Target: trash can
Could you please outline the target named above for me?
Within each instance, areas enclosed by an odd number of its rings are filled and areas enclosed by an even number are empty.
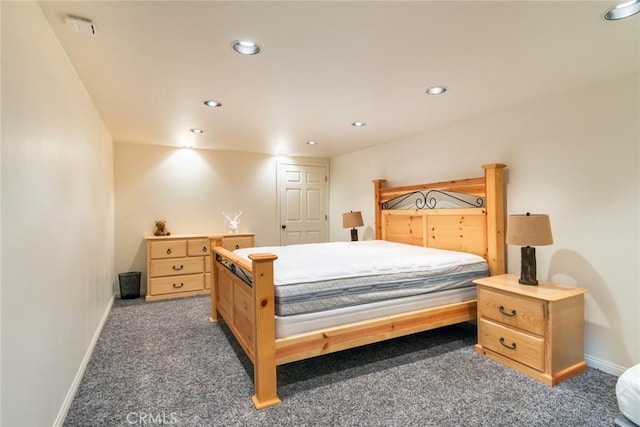
[[[128,272],[126,273],[119,273],[119,279],[120,293],[121,299],[131,299],[140,297],[140,290],[141,272]]]

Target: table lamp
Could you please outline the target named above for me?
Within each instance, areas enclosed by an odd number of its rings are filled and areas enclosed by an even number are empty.
[[[343,214],[343,228],[351,228],[351,241],[358,241],[358,233],[356,227],[360,227],[363,226],[363,222],[362,215],[360,211],[355,212],[351,211]]]
[[[510,215],[508,219],[506,241],[507,244],[521,246],[521,276],[519,280],[519,284],[530,285],[537,285],[536,272],[535,246],[551,245],[553,240],[549,218],[547,214],[533,214],[528,213],[522,214]]]

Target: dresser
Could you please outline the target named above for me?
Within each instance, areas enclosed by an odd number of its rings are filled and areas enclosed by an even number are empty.
[[[149,301],[205,294],[209,294],[211,287],[211,268],[212,264],[211,249],[209,234],[193,234],[189,235],[153,236],[145,236],[147,251],[147,284],[145,300]],[[242,247],[249,247],[254,246],[254,233],[244,233],[240,234],[223,234],[223,246],[231,250]]]
[[[475,280],[478,292],[478,344],[474,347],[477,352],[548,385],[553,386],[565,380],[585,372],[587,368],[584,358],[584,296],[586,289],[540,281],[538,287],[518,284],[518,276],[505,274]]]

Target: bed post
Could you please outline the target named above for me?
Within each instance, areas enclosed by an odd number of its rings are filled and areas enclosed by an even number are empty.
[[[487,217],[487,259],[490,275],[496,275],[505,273],[505,231],[504,193],[503,170],[507,165],[501,164],[487,164],[482,166],[485,171],[485,194]]]
[[[273,263],[277,259],[276,255],[263,253],[249,254],[249,257],[252,261],[252,269],[254,282],[252,287],[255,318],[253,324],[254,379],[255,395],[251,398],[257,410],[282,403],[277,394],[277,377],[275,353],[275,321],[274,282]]]
[[[381,240],[382,238],[381,209],[382,211],[380,191],[384,186],[387,180],[383,179],[373,179],[374,189],[375,207],[374,211],[375,219],[375,240]]]
[[[216,323],[219,319],[219,314],[217,310],[218,279],[217,275],[216,262],[216,255],[213,249],[216,247],[222,246],[223,242],[223,235],[217,235],[215,236],[210,236],[210,243],[211,269],[212,278],[210,295],[211,303],[211,311],[209,319],[210,323]]]

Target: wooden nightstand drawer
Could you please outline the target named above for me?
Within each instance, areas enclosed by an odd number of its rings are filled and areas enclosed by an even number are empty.
[[[151,279],[152,295],[172,294],[173,293],[202,290],[204,289],[204,282],[202,274],[195,274],[191,275],[182,275],[178,276],[157,278]]]
[[[161,240],[159,241],[154,241],[150,243],[150,259],[156,259],[183,257],[187,256],[187,240]]]
[[[489,290],[481,286],[478,290],[478,308],[479,316],[495,320],[501,323],[508,325],[539,335],[544,335],[544,302],[540,300],[529,299],[521,296]]]
[[[484,347],[531,367],[539,371],[544,371],[544,339],[541,337],[530,335],[485,319],[481,318],[479,324],[479,344]]]
[[[189,274],[200,273],[204,273],[204,262],[203,257],[197,257],[195,258],[180,258],[161,260],[153,260],[150,262],[149,277],[171,276]]]
[[[188,256],[205,256],[210,254],[209,239],[190,239],[187,244],[188,248]]]

